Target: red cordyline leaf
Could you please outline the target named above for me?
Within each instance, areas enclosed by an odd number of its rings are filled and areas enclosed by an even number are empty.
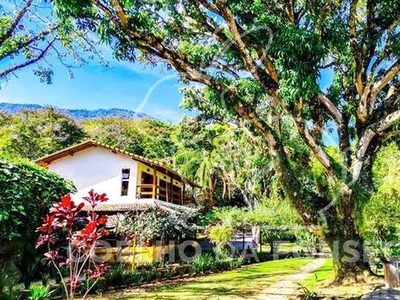
[[[95,279],[93,280],[100,279],[104,279],[106,274],[107,266],[103,263],[101,263],[97,265],[92,269],[90,269],[86,270],[86,274],[89,280],[90,279]]]
[[[45,244],[55,244],[57,240],[55,234],[54,234],[56,229],[64,227],[63,226],[63,224],[59,222],[58,218],[55,217],[55,215],[49,214],[43,218],[43,224],[39,227],[38,227],[36,231],[41,233],[41,234],[36,243],[36,248],[38,248]]]
[[[59,267],[68,267],[70,262],[70,259],[66,259],[64,256],[61,261],[59,263]]]
[[[97,244],[98,240],[102,237],[108,235],[108,231],[107,231],[102,228],[98,228],[99,224],[95,221],[90,221],[83,229],[77,232],[72,236],[71,240],[71,244],[80,252],[84,250],[90,249],[93,245]]]
[[[90,203],[90,204],[93,208],[98,204],[102,202],[108,201],[107,195],[105,193],[101,194],[96,193],[92,188],[89,192],[89,196],[83,197],[84,200]]]
[[[58,249],[54,250],[52,250],[48,252],[47,252],[44,254],[45,258],[51,260],[55,260],[58,256]]]
[[[55,244],[57,241],[56,237],[54,235],[44,234],[40,236],[37,241],[35,247],[37,249],[46,244]]]
[[[88,216],[87,219],[89,222],[92,221],[97,222],[98,225],[102,225],[106,224],[107,220],[107,216],[105,215],[101,215],[101,216],[94,212],[90,215],[92,216]]]
[[[48,214],[42,219],[43,221],[42,225],[37,228],[36,231],[44,234],[50,234],[55,231],[55,226],[53,225],[57,224],[55,221],[55,215],[50,215]]]
[[[67,225],[71,225],[78,214],[82,209],[85,203],[81,203],[77,206],[69,194],[65,196],[61,197],[61,202],[55,204],[54,203],[52,208],[50,208],[50,213],[63,220],[67,220]]]
[[[103,215],[104,216],[100,216],[97,220],[97,222],[99,225],[103,225],[106,224],[107,220],[107,216]]]

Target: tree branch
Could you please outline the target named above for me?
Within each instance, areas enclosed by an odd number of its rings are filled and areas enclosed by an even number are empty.
[[[0,60],[2,60],[7,57],[14,53],[16,53],[22,49],[33,44],[53,32],[57,29],[57,26],[54,27],[50,29],[46,29],[39,33],[23,43],[17,44],[17,48],[16,48],[13,50],[6,52],[5,52],[1,55],[0,56]]]
[[[0,45],[4,43],[4,41],[11,37],[14,31],[19,24],[22,19],[32,4],[33,0],[28,0],[25,4],[21,11],[18,14],[12,23],[9,29],[9,30],[6,31],[5,34],[0,37]]]
[[[381,79],[374,84],[371,89],[371,94],[376,100],[376,97],[381,90],[400,72],[400,60],[396,60],[388,70],[381,78]]]
[[[18,70],[28,66],[34,64],[43,58],[52,46],[56,40],[56,38],[53,39],[53,40],[49,42],[49,43],[42,51],[38,56],[32,59],[26,61],[20,64],[16,65],[13,66],[2,71],[0,71],[0,78],[3,78],[12,73]]]
[[[350,8],[349,25],[350,44],[352,49],[356,65],[355,83],[356,85],[357,91],[360,97],[362,96],[363,92],[362,68],[363,64],[362,63],[362,53],[361,53],[358,45],[357,36],[356,22],[357,16],[357,8],[359,0],[352,0]]]
[[[369,126],[360,139],[357,153],[355,162],[353,168],[353,172],[352,179],[353,183],[357,182],[360,176],[361,171],[364,164],[365,159],[367,158],[368,154],[369,147],[371,142],[376,135],[382,135],[388,129],[393,125],[400,121],[400,109],[388,115],[380,120]]]
[[[315,156],[322,165],[328,175],[328,178],[331,184],[335,184],[336,180],[334,179],[334,175],[331,169],[332,165],[328,156],[324,149],[317,143],[312,135],[309,130],[304,120],[301,116],[295,117],[294,118],[295,123],[300,135]]]

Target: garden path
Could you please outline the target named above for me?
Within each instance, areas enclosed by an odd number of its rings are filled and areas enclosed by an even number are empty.
[[[298,293],[299,289],[299,285],[297,283],[301,282],[311,276],[313,272],[322,267],[326,260],[326,258],[318,258],[309,263],[301,268],[297,273],[285,276],[280,279],[280,280],[263,291],[255,298],[257,299],[280,300],[289,299]]]

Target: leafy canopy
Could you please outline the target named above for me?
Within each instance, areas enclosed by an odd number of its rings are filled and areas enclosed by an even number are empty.
[[[87,32],[72,22],[67,17],[62,20],[55,17],[51,4],[45,1],[35,0],[18,1],[4,0],[0,4],[0,84],[14,74],[20,70],[29,67],[33,68],[33,74],[39,77],[40,81],[48,84],[52,84],[52,79],[54,72],[50,64],[46,59],[52,54],[52,62],[56,62],[63,66],[67,69],[70,76],[72,77],[72,69],[84,63],[95,56],[101,60],[101,56],[94,46],[94,42]]]
[[[174,128],[175,127],[161,121],[150,119],[133,119],[117,117],[110,117],[108,118],[100,118],[81,121],[80,124],[89,137],[97,141],[126,150],[126,151],[140,155],[150,159],[160,159],[171,163],[171,158],[175,152],[175,147],[170,137]]]
[[[0,152],[4,155],[11,157],[21,157],[31,159],[36,159],[45,155],[55,152],[79,142],[86,136],[83,130],[78,126],[74,120],[54,108],[50,107],[42,110],[26,110],[14,115],[7,115],[3,113],[0,116]]]

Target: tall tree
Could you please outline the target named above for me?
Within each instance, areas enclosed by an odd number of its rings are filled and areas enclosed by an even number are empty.
[[[266,1],[187,0],[131,1],[112,0],[95,1],[54,0],[56,7],[67,16],[72,15],[100,34],[103,41],[111,45],[117,58],[132,61],[163,62],[178,71],[183,81],[191,87],[186,90],[187,101],[210,117],[247,120],[256,133],[264,139],[276,173],[286,194],[307,224],[321,228],[319,232],[333,250],[337,282],[347,278],[359,280],[370,270],[363,248],[364,242],[357,225],[357,217],[372,193],[371,166],[375,153],[385,135],[392,134],[400,118],[398,99],[400,60],[399,1],[381,0]],[[328,152],[324,129],[329,126],[338,133],[339,160]],[[289,122],[296,127],[302,143],[288,144],[282,128],[282,121]],[[324,174],[323,189],[320,182],[308,175],[312,158],[317,161]],[[319,78],[324,69],[333,73],[333,81],[327,89],[320,89]],[[299,146],[302,154],[300,162],[297,154]]]

